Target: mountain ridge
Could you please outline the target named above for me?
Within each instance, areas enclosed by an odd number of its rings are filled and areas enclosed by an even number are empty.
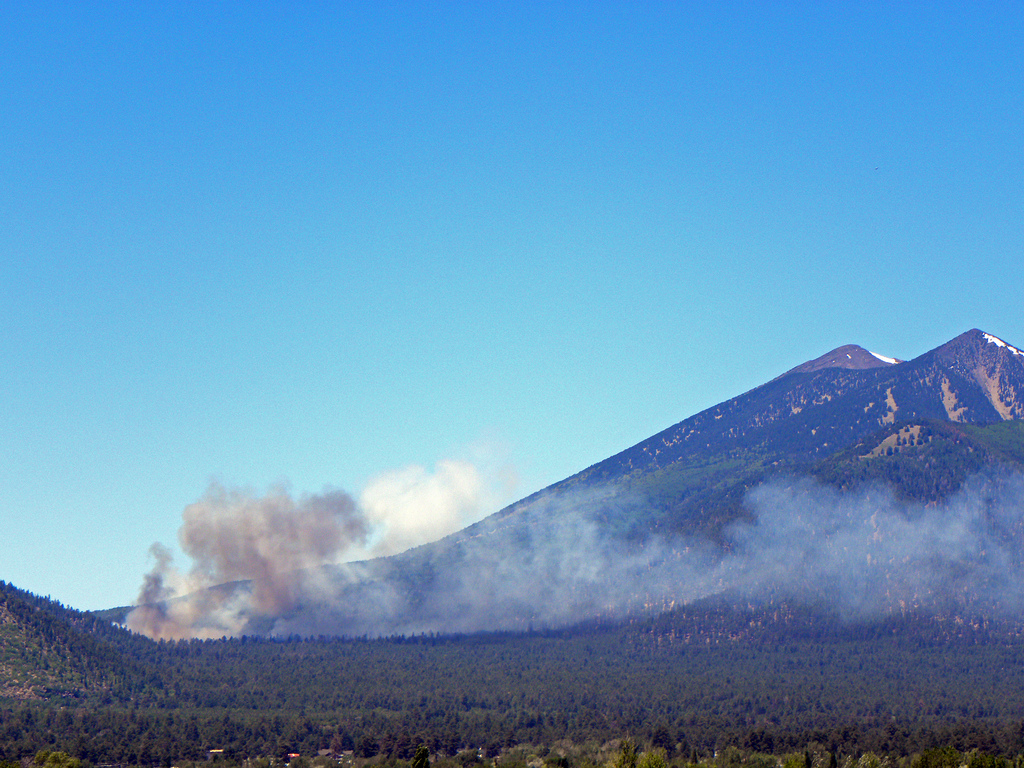
[[[764,488],[774,488],[780,504],[793,505],[809,493],[821,506],[838,503],[829,493],[850,493],[870,482],[891,486],[894,502],[886,502],[896,529],[901,515],[921,516],[924,512],[900,511],[900,504],[949,504],[970,477],[987,467],[1024,467],[1024,431],[992,429],[1024,412],[1024,354],[991,334],[974,329],[910,360],[889,362],[863,348],[847,345],[794,368],[756,388],[703,411],[440,540],[387,558],[319,569],[315,589],[280,617],[251,613],[231,619],[244,632],[365,634],[524,628],[534,622],[553,627],[584,619],[654,611],[716,591],[693,564],[713,572],[739,541],[756,548],[749,529],[772,507],[764,507]],[[904,568],[894,564],[886,578],[908,579]],[[831,491],[803,488],[806,480],[822,484]],[[974,540],[965,543],[965,557],[973,557]],[[822,532],[816,523],[804,535],[814,537]],[[781,517],[772,524],[784,527],[791,523]],[[737,576],[723,573],[726,584]]]
[[[820,364],[855,345],[847,345],[794,368],[763,385],[700,412],[582,471],[580,475],[591,473],[609,476],[609,463],[618,461],[627,473],[648,463],[657,468],[672,458],[686,455],[686,442],[724,420],[722,427],[710,430],[718,442],[728,438],[741,442],[757,438],[758,430],[791,417],[800,417],[799,433],[816,438],[820,425],[813,422],[827,422],[836,408],[831,401],[873,389],[875,393],[864,408],[865,417],[843,426],[853,432],[851,439],[904,418],[929,418],[982,423],[1024,417],[1024,355],[1010,353],[1015,347],[1001,347],[988,341],[989,334],[973,329],[914,359],[889,366],[871,355],[877,364],[864,367]],[[955,385],[946,378],[947,387],[936,398],[921,390],[944,367],[959,378]],[[805,440],[801,447],[829,447],[829,440]],[[1007,356],[1015,361],[1010,377],[1000,377]],[[983,388],[987,408],[975,393],[968,394],[972,382]],[[704,449],[712,448],[712,441],[705,440]],[[748,425],[735,423],[742,417]]]

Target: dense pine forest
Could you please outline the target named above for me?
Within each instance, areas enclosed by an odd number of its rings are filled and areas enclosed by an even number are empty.
[[[19,760],[47,751],[99,764],[169,765],[214,755],[223,760],[347,754],[352,759],[411,760],[421,744],[437,759],[472,754],[474,760],[555,748],[585,763],[623,738],[678,763],[807,752],[808,759],[868,754],[905,758],[939,748],[1010,758],[1024,751],[1024,636],[1019,626],[1003,622],[905,615],[858,626],[787,604],[737,608],[712,602],[622,624],[578,626],[558,631],[369,639],[297,638],[157,642],[4,584],[0,609],[0,759]]]

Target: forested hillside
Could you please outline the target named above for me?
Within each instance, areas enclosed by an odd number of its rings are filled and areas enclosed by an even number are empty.
[[[201,758],[212,748],[237,756],[309,754],[335,746],[365,756],[388,754],[408,759],[420,741],[440,755],[479,746],[490,753],[519,744],[603,741],[630,735],[644,743],[660,742],[680,754],[710,754],[729,745],[765,752],[785,752],[813,741],[847,753],[859,750],[904,754],[955,741],[1007,755],[1023,750],[1021,714],[1024,710],[1024,638],[1018,625],[945,617],[904,616],[853,626],[808,609],[782,604],[744,609],[717,602],[677,609],[654,619],[605,626],[593,625],[549,632],[360,639],[310,638],[154,642],[4,585],[5,623],[5,698],[0,706],[2,758],[19,758],[43,748],[61,750],[97,762],[147,763]],[[33,688],[11,685],[27,669],[46,669],[38,660],[50,658],[51,678],[37,678]]]
[[[67,608],[53,600],[36,596],[0,581],[0,697],[23,700],[76,699],[88,696],[92,701],[126,699],[134,688],[152,679],[152,673],[134,659],[138,649],[151,645],[145,638],[134,636],[93,615]]]
[[[813,476],[841,490],[853,490],[870,483],[883,484],[901,498],[915,501],[936,502],[959,490],[970,477],[980,474],[991,476],[1024,468],[1024,421],[1017,420],[985,425],[975,425],[929,420],[898,422],[875,433],[814,466],[810,472]]]

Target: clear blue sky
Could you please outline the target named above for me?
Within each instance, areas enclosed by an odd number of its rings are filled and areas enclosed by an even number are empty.
[[[285,480],[296,494],[342,487],[355,495],[380,472],[489,453],[514,467],[520,481],[501,501],[527,494],[843,343],[857,343],[888,356],[913,357],[975,326],[1024,346],[1024,14],[1019,3],[113,3],[6,2],[0,6],[0,397],[0,578],[79,608],[104,608],[134,600],[154,540],[173,546],[183,508],[201,496],[211,479],[259,490]]]

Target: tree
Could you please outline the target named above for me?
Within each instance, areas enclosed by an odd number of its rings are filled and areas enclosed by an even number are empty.
[[[659,725],[654,731],[651,739],[652,747],[656,749],[661,749],[665,751],[667,757],[671,758],[675,748],[675,744],[667,728],[663,725]]]
[[[640,757],[637,763],[637,768],[666,768],[667,764],[662,750],[658,749],[644,752]]]
[[[44,750],[37,753],[33,760],[33,765],[37,768],[82,768],[82,763],[80,759],[72,757],[63,752],[52,752]]]
[[[428,768],[429,764],[429,750],[427,746],[421,743],[417,748],[411,763],[411,768]]]
[[[613,764],[614,768],[637,768],[638,754],[637,747],[634,741],[630,737],[622,740],[620,747],[620,751]]]

